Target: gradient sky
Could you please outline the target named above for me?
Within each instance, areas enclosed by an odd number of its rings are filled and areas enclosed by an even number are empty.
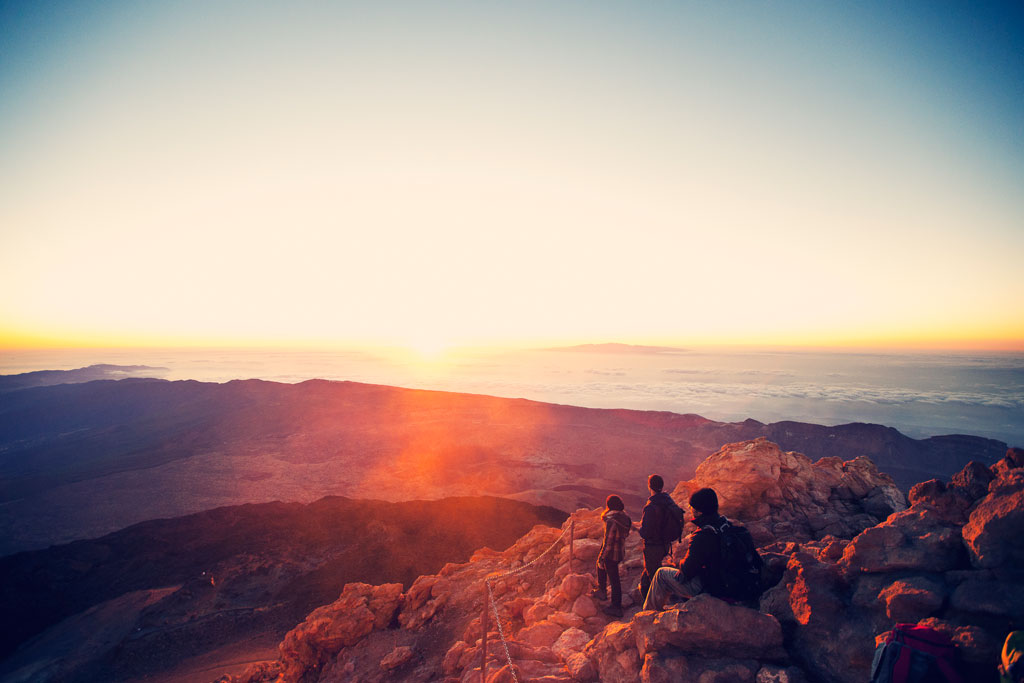
[[[1024,347],[1024,3],[832,3],[524,2],[404,3],[104,2],[23,2],[0,7],[0,346],[240,343],[449,345],[592,341]]]

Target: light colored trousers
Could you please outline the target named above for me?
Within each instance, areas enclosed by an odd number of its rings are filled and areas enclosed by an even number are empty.
[[[695,576],[687,581],[683,581],[681,570],[671,567],[661,567],[656,572],[653,578],[649,592],[643,606],[642,610],[662,610],[670,597],[673,595],[687,598],[692,597],[702,592],[702,584],[699,577]]]

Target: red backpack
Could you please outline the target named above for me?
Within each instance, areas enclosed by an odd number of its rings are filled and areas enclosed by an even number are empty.
[[[947,635],[935,629],[908,623],[898,624],[890,631],[879,636],[872,666],[870,683],[911,683],[936,682],[963,683],[954,665],[956,652],[955,646]]]

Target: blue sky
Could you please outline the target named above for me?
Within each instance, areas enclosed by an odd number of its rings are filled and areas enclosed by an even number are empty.
[[[1021,347],[1024,336],[1024,290],[1017,270],[1024,241],[1024,7],[1019,3],[716,3],[235,3],[3,3],[0,21],[0,286],[17,294],[0,303],[0,335],[7,346],[225,343],[450,345],[593,341]]]

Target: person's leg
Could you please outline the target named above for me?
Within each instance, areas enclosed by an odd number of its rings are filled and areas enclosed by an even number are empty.
[[[608,572],[606,568],[609,563],[606,562],[606,567],[598,566],[597,572],[598,586],[597,592],[602,595],[606,594],[606,587],[608,579]]]
[[[619,562],[606,562],[607,576],[610,585],[611,597],[610,605],[614,608],[621,609],[621,586],[619,572]]]
[[[640,584],[641,600],[645,600],[648,593],[654,575],[661,565],[661,563],[666,554],[666,547],[662,545],[645,546],[643,549],[644,569]]]
[[[701,592],[702,588],[699,577],[695,577],[687,581],[683,581],[681,571],[671,567],[662,567],[656,572],[649,592],[643,606],[643,610],[659,610],[663,609],[670,596],[674,595],[688,598]]]

